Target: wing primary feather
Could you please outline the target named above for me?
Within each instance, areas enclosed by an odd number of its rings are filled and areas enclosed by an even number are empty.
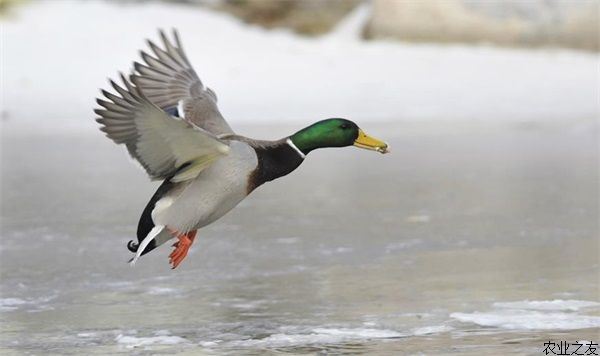
[[[122,98],[111,93],[105,90],[101,90],[102,94],[107,98],[117,105],[128,110],[129,111],[131,107],[131,105],[126,101]]]
[[[111,119],[123,121],[123,120],[128,121],[128,115],[103,109],[94,109],[94,113],[95,113],[100,116]]]
[[[176,71],[176,69],[169,66],[165,63],[150,55],[145,52],[141,52],[142,59],[146,62],[146,64],[152,67],[155,67],[165,69],[169,71]]]
[[[186,55],[184,50],[177,30],[173,28],[172,30],[172,34],[175,42],[176,52],[177,54],[185,64],[189,67],[191,67],[191,65]]]
[[[177,67],[178,65],[178,59],[176,58],[170,53],[161,49],[153,43],[149,41],[149,45],[151,49],[158,59],[168,64],[172,67]]]
[[[98,98],[97,101],[96,99],[97,104],[101,106],[107,110],[114,112],[117,112],[121,114],[125,114],[125,116],[128,112],[124,109],[118,105],[112,102],[106,101]]]
[[[132,106],[135,106],[135,98],[124,88],[118,85],[115,81],[111,80],[111,84],[114,89],[121,95],[122,100],[124,100],[129,104]]]
[[[140,52],[141,60],[134,62],[134,71],[121,85],[111,81],[112,86],[118,95],[104,94],[112,103],[98,103],[112,113],[105,113],[104,117],[115,119],[121,119],[124,114],[141,109],[136,102],[142,99],[161,109],[175,108],[182,99],[190,104],[185,106],[186,112],[179,115],[186,121],[196,126],[210,131],[213,135],[228,134],[234,133],[220,113],[216,104],[217,97],[213,91],[204,85],[191,65],[184,51],[179,34],[176,29],[164,30],[159,28],[157,41],[146,40],[148,47]],[[137,147],[129,148],[137,144],[132,144],[127,148],[132,152],[136,152]],[[159,120],[153,123],[158,124]]]
[[[160,70],[156,68],[152,68],[146,65],[142,64],[138,62],[134,62],[134,68],[139,74],[144,75],[148,75],[152,74],[157,75],[162,75],[168,77],[169,73],[161,71]]]

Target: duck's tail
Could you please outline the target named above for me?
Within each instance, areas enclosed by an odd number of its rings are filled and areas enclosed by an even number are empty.
[[[168,229],[164,229],[151,241],[149,241],[145,248],[141,253],[140,256],[142,256],[149,252],[155,248],[174,238],[172,234],[168,232]],[[144,244],[145,238],[140,242],[135,242],[134,240],[130,240],[127,244],[127,248],[133,253],[137,253],[139,249]]]
[[[127,247],[131,252],[136,253],[136,255],[130,262],[136,261],[140,257],[173,238],[173,237],[164,226],[155,226],[152,216],[152,212],[154,209],[156,204],[169,190],[174,184],[167,178],[161,185],[147,204],[139,220],[137,232],[137,242],[132,240],[128,242]]]
[[[166,240],[162,242],[163,243],[172,237],[171,236],[166,229],[164,225],[159,225],[154,227],[153,227],[149,234],[143,239],[139,246],[136,246],[136,255],[128,262],[133,266],[146,249],[151,242],[154,242],[154,246],[160,245],[161,243],[158,243],[157,238],[161,235],[165,235],[170,237]],[[128,245],[128,249],[132,250],[131,244],[132,240]]]

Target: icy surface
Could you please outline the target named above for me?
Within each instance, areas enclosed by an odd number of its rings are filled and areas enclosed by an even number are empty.
[[[446,131],[431,134],[429,126],[370,124],[370,131],[379,133],[402,150],[383,156],[350,148],[317,152],[296,172],[256,191],[226,217],[202,230],[186,261],[174,272],[167,263],[171,243],[143,257],[134,269],[126,264],[131,255],[125,244],[135,236],[137,218],[156,186],[125,158],[126,154],[99,134],[4,137],[3,201],[9,209],[2,210],[0,302],[0,354],[45,353],[86,355],[137,352],[171,354],[179,352],[229,354],[287,352],[292,353],[445,354],[450,346],[484,354],[493,344],[498,354],[535,354],[541,347],[540,332],[559,334],[561,340],[597,340],[598,328],[598,264],[597,187],[597,138],[588,132],[513,128],[481,133]],[[270,128],[266,131],[288,132],[289,127]],[[247,129],[254,138],[262,128]]]
[[[172,345],[184,343],[189,342],[185,339],[177,336],[164,335],[148,337],[140,337],[119,335],[115,339],[118,344],[122,344],[129,348],[133,348],[138,347],[154,345]]]
[[[28,304],[28,301],[22,299],[16,298],[0,298],[0,309],[1,311],[5,311],[14,310],[18,308],[18,306],[25,304]]]
[[[418,328],[412,330],[412,334],[416,336],[430,335],[433,334],[448,332],[452,330],[453,330],[453,328],[449,326],[445,325],[436,325],[432,326],[426,326]]]
[[[17,310],[22,309],[35,312],[40,310],[53,309],[47,303],[56,297],[54,296],[43,296],[38,298],[28,298],[26,299],[11,297],[0,298],[0,311],[4,312]]]
[[[466,313],[452,313],[450,316],[462,322],[471,322],[483,326],[496,327],[513,330],[564,330],[590,328],[600,327],[600,317],[565,313],[545,313],[534,311],[513,310],[515,311],[482,312]]]
[[[500,308],[513,309],[540,310],[559,311],[577,311],[583,308],[599,307],[600,303],[591,301],[567,300],[555,299],[557,300],[545,301],[532,301],[502,302],[494,303],[494,307]]]
[[[597,309],[600,303],[588,301],[572,300],[553,300],[551,301],[536,301],[502,302],[494,303],[492,306],[498,310],[487,312],[459,313],[452,313],[450,316],[462,322],[470,322],[483,326],[496,327],[505,329],[540,330],[567,330],[600,327],[600,316],[586,315],[576,312],[583,308],[588,308]]]
[[[351,341],[367,341],[373,339],[384,339],[405,337],[410,335],[391,330],[382,329],[364,328],[315,328],[311,331],[306,333],[276,333],[264,338],[230,342],[225,345],[228,347],[286,347],[302,345],[321,344],[333,344]]]

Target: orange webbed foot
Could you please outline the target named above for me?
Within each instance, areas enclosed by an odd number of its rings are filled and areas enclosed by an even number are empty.
[[[177,234],[178,242],[173,244],[174,249],[169,256],[169,262],[174,270],[185,258],[195,238],[197,230],[193,230],[185,234]]]

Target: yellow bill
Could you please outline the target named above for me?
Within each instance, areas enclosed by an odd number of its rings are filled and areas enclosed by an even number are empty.
[[[367,135],[359,128],[359,134],[357,138],[354,142],[354,146],[365,149],[373,150],[379,152],[383,154],[390,152],[389,145],[384,142],[374,138]]]

